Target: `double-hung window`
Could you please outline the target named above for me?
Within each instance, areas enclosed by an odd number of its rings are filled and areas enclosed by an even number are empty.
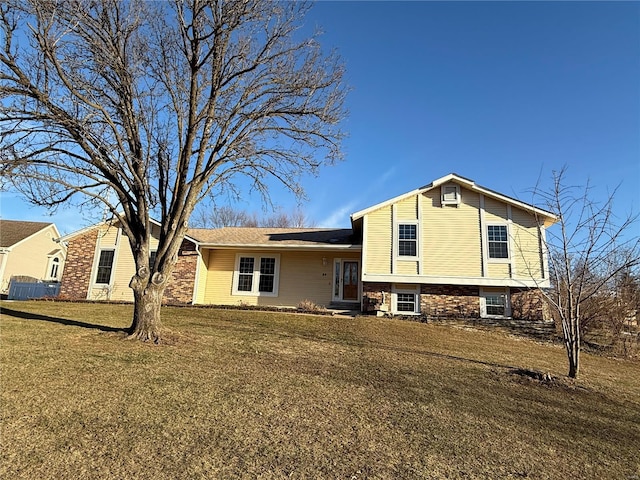
[[[273,296],[277,296],[278,290],[279,260],[279,255],[265,255],[261,256],[246,254],[239,254],[236,259],[236,264],[233,294],[238,295]]]
[[[102,250],[100,253],[97,269],[97,273],[95,283],[98,284],[108,284],[110,283],[113,264],[115,252],[114,250]]]
[[[505,300],[505,295],[500,295],[488,294],[485,295],[486,309],[486,314],[490,316],[504,316],[506,307]]]
[[[418,225],[415,223],[400,223],[398,226],[398,257],[417,257],[418,253]]]
[[[412,293],[397,293],[397,308],[396,308],[398,312],[409,312],[414,313],[416,310],[416,294]]]
[[[488,225],[487,229],[488,249],[489,259],[509,259],[508,236],[507,225]]]
[[[392,289],[392,313],[398,314],[413,315],[420,313],[420,287],[413,285],[394,285]]]

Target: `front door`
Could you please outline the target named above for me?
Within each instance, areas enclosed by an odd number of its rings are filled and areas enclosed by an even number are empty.
[[[358,285],[359,281],[358,270],[358,262],[354,261],[343,261],[343,286],[342,299],[345,301],[358,301]]]

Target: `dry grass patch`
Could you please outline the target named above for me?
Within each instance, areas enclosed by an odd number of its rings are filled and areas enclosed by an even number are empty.
[[[131,306],[36,302],[4,302],[1,324],[2,397],[2,444],[0,478],[73,478],[523,478],[630,478],[640,475],[638,448],[640,441],[640,369],[637,363],[584,355],[583,380],[542,382],[518,373],[518,369],[550,372],[554,379],[562,379],[566,368],[562,348],[514,338],[504,334],[373,318],[344,318],[187,308],[166,308],[163,319],[172,333],[172,344],[157,346],[122,340],[132,312]]]

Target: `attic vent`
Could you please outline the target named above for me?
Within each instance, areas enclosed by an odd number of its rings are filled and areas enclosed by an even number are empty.
[[[441,205],[458,205],[460,202],[460,189],[459,185],[455,184],[446,184],[441,186]]]

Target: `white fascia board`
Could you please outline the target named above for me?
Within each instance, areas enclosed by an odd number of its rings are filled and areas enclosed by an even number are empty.
[[[422,193],[423,188],[419,188],[407,193],[403,194],[380,203],[357,212],[352,214],[350,218],[352,222],[362,217],[367,214],[379,209],[400,201],[415,195]]]
[[[352,222],[367,214],[412,196],[422,194],[443,184],[450,182],[454,182],[459,184],[464,187],[476,192],[522,209],[540,215],[552,221],[548,225],[545,221],[545,225],[549,226],[558,221],[557,216],[550,212],[512,198],[478,185],[474,181],[453,173],[452,173],[435,180],[430,184],[362,210],[351,215]]]
[[[259,250],[294,250],[299,251],[303,250],[318,251],[326,250],[327,251],[343,251],[347,250],[354,251],[361,251],[363,246],[357,245],[334,246],[336,245],[327,246],[321,245],[317,246],[299,245],[276,245],[254,244],[216,244],[202,243],[198,246],[202,248],[232,250],[244,249]]]
[[[373,282],[419,284],[458,285],[481,286],[491,287],[492,286],[503,287],[526,288],[549,288],[550,284],[549,280],[535,279],[517,279],[477,277],[448,277],[421,275],[397,275],[375,274],[363,274],[362,282]]]

